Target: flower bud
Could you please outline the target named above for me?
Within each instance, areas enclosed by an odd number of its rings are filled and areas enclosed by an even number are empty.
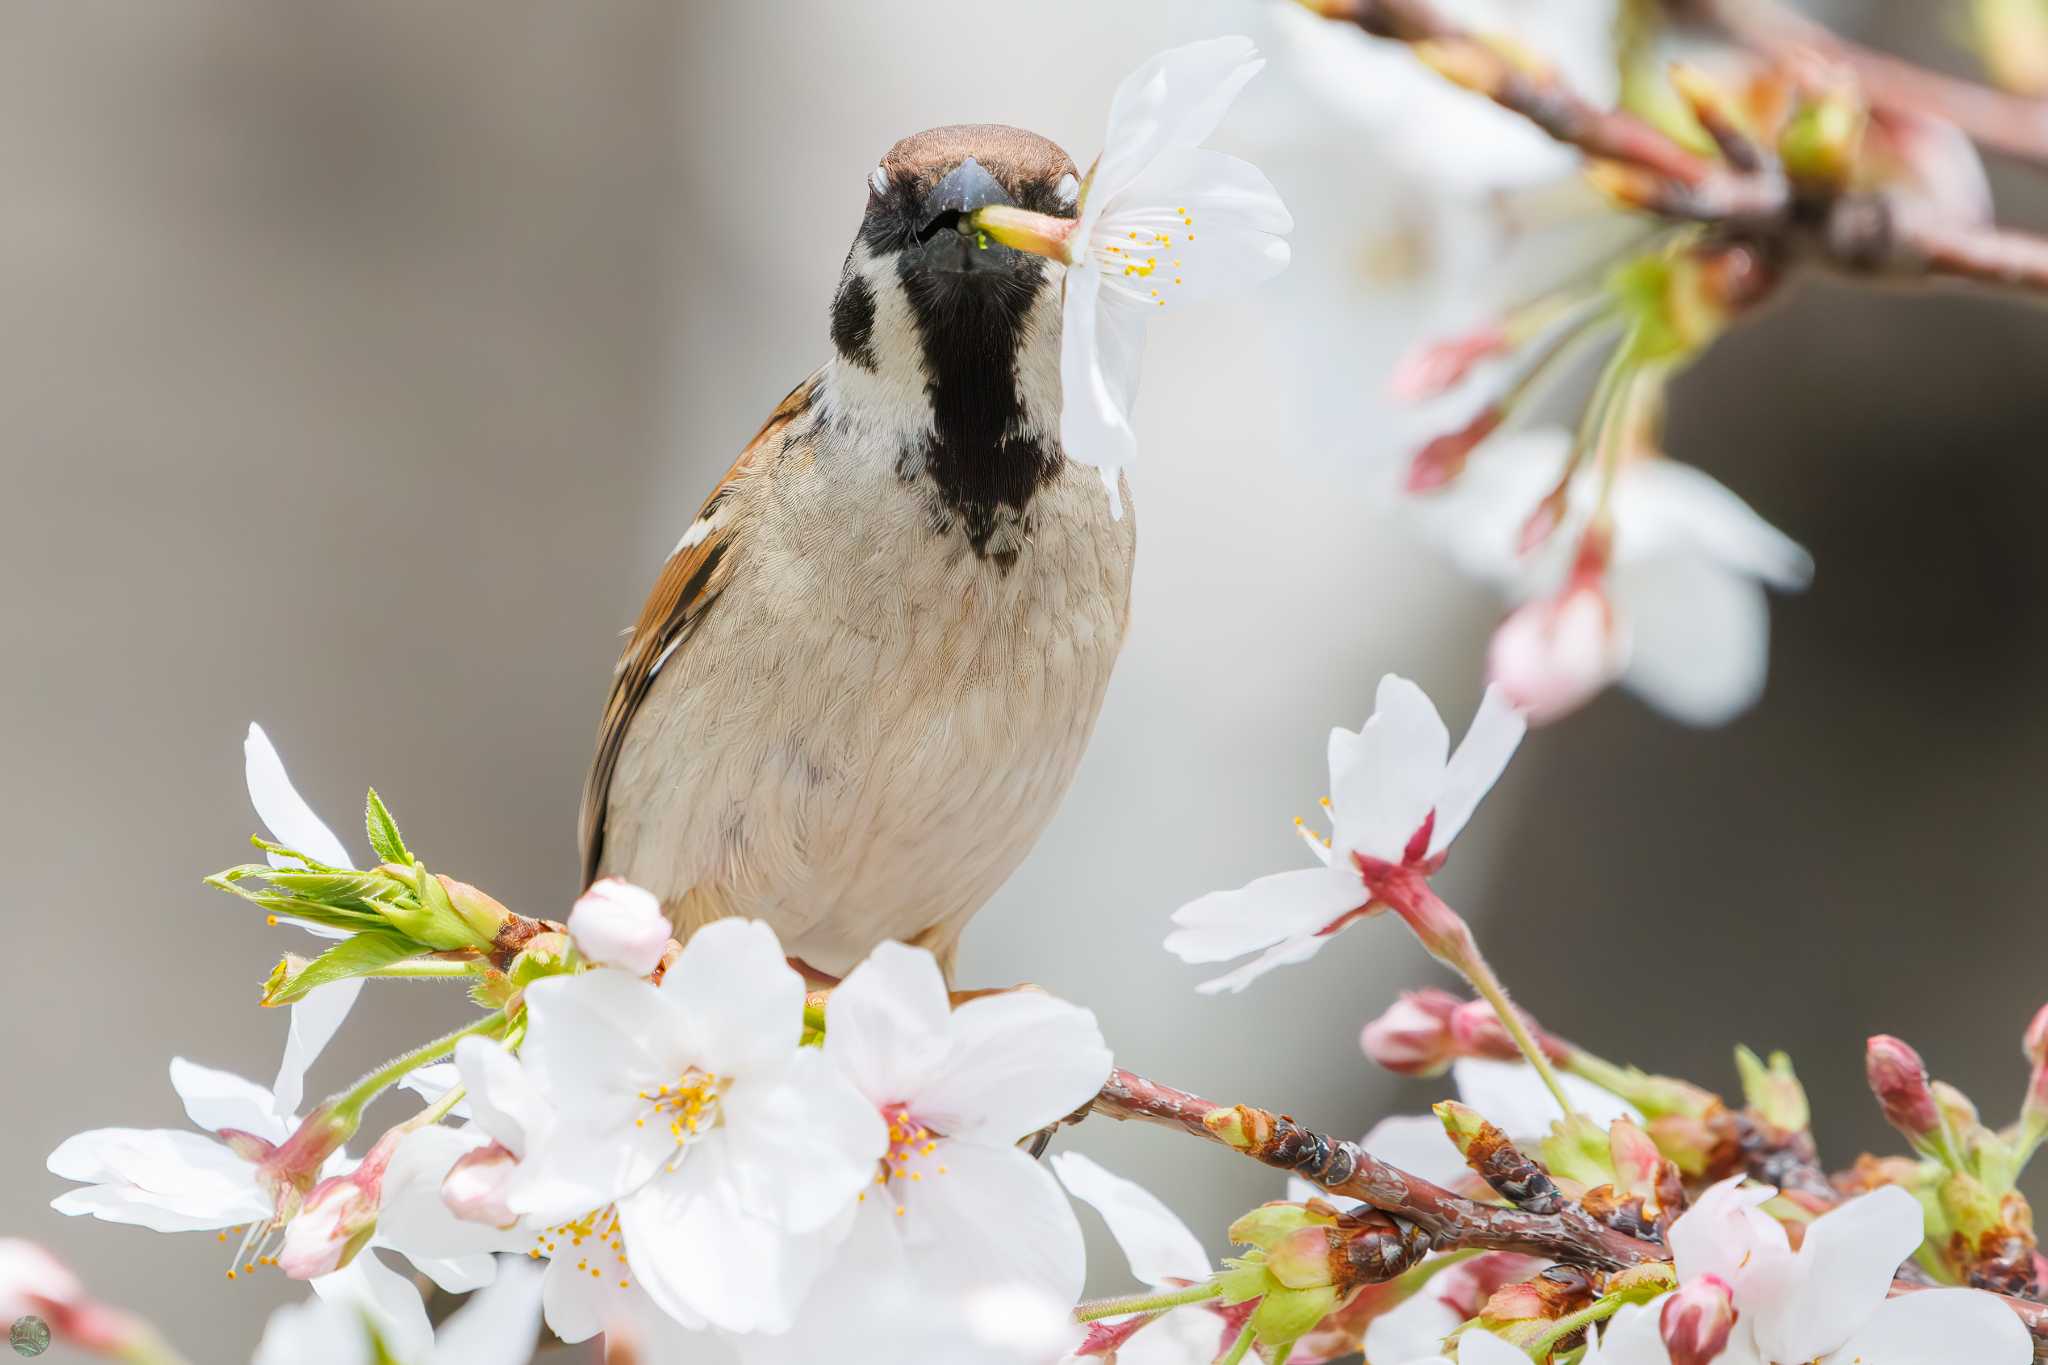
[[[1448,1023],[1462,1002],[1448,992],[1435,989],[1405,992],[1377,1018],[1367,1023],[1361,1034],[1361,1046],[1367,1056],[1381,1067],[1402,1075],[1433,1076],[1442,1074],[1457,1055]]]
[[[1647,1208],[1654,1212],[1658,1185],[1665,1159],[1647,1132],[1626,1117],[1614,1121],[1609,1127],[1609,1149],[1614,1172],[1614,1185],[1622,1194],[1637,1196],[1644,1200]]]
[[[1788,177],[1803,184],[1833,188],[1846,187],[1854,174],[1867,122],[1868,111],[1854,90],[1845,85],[1807,98],[1793,112],[1779,136],[1778,151]]]
[[[2048,1067],[2048,1005],[2044,1005],[2033,1018],[2023,1036],[2023,1053],[2036,1069]]]
[[[1340,1253],[1344,1239],[1334,1227],[1306,1225],[1274,1241],[1267,1254],[1268,1268],[1273,1277],[1288,1288],[1306,1289],[1330,1285],[1336,1282],[1332,1264],[1334,1255]]]
[[[577,950],[587,959],[641,976],[651,973],[659,962],[672,936],[670,923],[657,896],[623,879],[612,877],[595,882],[576,900],[568,920],[568,930]]]
[[[1337,1218],[1331,1206],[1315,1201],[1308,1205],[1278,1201],[1264,1204],[1240,1217],[1229,1227],[1227,1235],[1232,1244],[1253,1246],[1270,1251],[1287,1237],[1304,1228],[1333,1225]]]
[[[1672,1365],[1705,1365],[1718,1357],[1726,1347],[1737,1316],[1729,1285],[1714,1275],[1703,1275],[1682,1285],[1678,1291],[1665,1300],[1658,1325]]]
[[[509,1229],[519,1217],[509,1206],[507,1198],[511,1183],[518,1170],[518,1161],[512,1150],[495,1141],[465,1153],[453,1163],[441,1185],[442,1201],[459,1219]]]
[[[1513,346],[1507,328],[1497,322],[1460,336],[1429,342],[1410,351],[1396,366],[1389,382],[1390,394],[1399,401],[1414,402],[1438,396],[1458,385],[1482,361],[1506,353]]]
[[[1523,1058],[1519,1047],[1492,1005],[1482,1000],[1460,1002],[1450,1019],[1450,1032],[1457,1056],[1492,1060],[1519,1061]],[[1527,1011],[1517,1009],[1526,1030],[1552,1062],[1562,1065],[1569,1054],[1565,1046],[1547,1034]]]
[[[1412,494],[1424,493],[1448,485],[1462,472],[1472,452],[1501,425],[1507,413],[1499,406],[1488,406],[1463,427],[1430,440],[1413,457],[1406,479],[1405,490]]]
[[[501,927],[513,917],[513,912],[487,893],[472,885],[438,874],[436,877],[458,917],[475,933],[487,943],[494,940]]]
[[[1764,1121],[1787,1133],[1806,1132],[1810,1122],[1810,1106],[1806,1095],[1793,1070],[1789,1056],[1781,1051],[1772,1053],[1768,1064],[1747,1047],[1737,1047],[1735,1057],[1747,1104]]]
[[[285,1228],[278,1265],[290,1278],[307,1280],[332,1273],[346,1265],[368,1241],[376,1229],[379,1197],[377,1177],[364,1182],[355,1172],[326,1179],[314,1187]]]
[[[1904,1041],[1889,1035],[1877,1035],[1867,1041],[1866,1072],[1868,1083],[1888,1122],[1917,1147],[1933,1144],[1942,1128],[1942,1117],[1930,1088],[1927,1070],[1919,1054]]]
[[[137,1361],[151,1361],[171,1358],[151,1326],[127,1312],[93,1299],[74,1272],[39,1244],[16,1238],[0,1238],[0,1321],[13,1323],[32,1315],[42,1319],[52,1339],[92,1354]]]
[[[1534,724],[1548,723],[1576,710],[1620,676],[1628,656],[1627,637],[1613,606],[1596,580],[1570,586],[1558,597],[1531,601],[1514,610],[1497,628],[1488,652],[1488,676]]]

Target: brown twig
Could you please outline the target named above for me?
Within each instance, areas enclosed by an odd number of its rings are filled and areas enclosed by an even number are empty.
[[[1173,1127],[1240,1152],[1269,1166],[1301,1175],[1332,1194],[1353,1198],[1420,1226],[1438,1250],[1465,1248],[1522,1252],[1595,1269],[1614,1269],[1668,1258],[1662,1247],[1609,1228],[1573,1206],[1548,1215],[1475,1202],[1378,1160],[1356,1143],[1317,1134],[1280,1115],[1249,1106],[1225,1106],[1118,1069],[1090,1106],[1093,1113]]]
[[[1823,26],[1771,0],[1676,0],[1674,8],[1716,27],[1742,44],[1777,57],[1809,52],[1853,71],[1870,100],[1878,106],[1934,115],[1958,127],[1974,141],[2015,158],[2048,162],[2048,101],[2013,94],[1972,81],[1950,76],[1845,40]]]

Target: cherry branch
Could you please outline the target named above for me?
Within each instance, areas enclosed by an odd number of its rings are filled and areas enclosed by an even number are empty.
[[[1949,280],[2009,290],[2048,293],[2048,239],[2018,230],[1972,224],[1934,212],[1928,205],[1882,191],[1795,184],[1768,155],[1712,160],[1683,147],[1652,125],[1625,110],[1600,108],[1578,93],[1554,70],[1518,62],[1478,35],[1446,19],[1429,0],[1310,0],[1320,14],[1378,37],[1405,42],[1444,76],[1523,117],[1555,139],[1615,172],[1609,186],[1640,207],[1665,218],[1708,225],[1772,265],[1812,263],[1858,277],[1890,281]],[[1720,19],[1769,13],[1766,0],[1692,0]],[[2048,119],[2034,106],[2039,152],[2048,159]],[[2022,141],[2016,119],[2006,130],[2012,142]],[[1785,52],[1790,38],[1765,48]]]
[[[1231,1149],[1271,1167],[1302,1176],[1332,1194],[1356,1199],[1419,1226],[1437,1250],[1469,1248],[1528,1253],[1570,1264],[1608,1270],[1669,1258],[1663,1247],[1605,1226],[1574,1205],[1549,1214],[1478,1203],[1376,1159],[1359,1144],[1318,1134],[1281,1115],[1250,1106],[1220,1104],[1121,1070],[1115,1071],[1090,1106],[1091,1113],[1171,1127]]]
[[[1670,1259],[1665,1247],[1604,1225],[1575,1203],[1549,1214],[1476,1202],[1377,1159],[1358,1144],[1315,1133],[1286,1116],[1253,1106],[1221,1104],[1118,1068],[1075,1122],[1089,1113],[1176,1129],[1314,1182],[1329,1193],[1355,1199],[1414,1224],[1429,1236],[1432,1250],[1472,1249],[1517,1252],[1599,1270],[1614,1270]],[[2048,1305],[2009,1295],[1995,1294],[2022,1322],[2036,1341],[2036,1360],[2048,1360]],[[1933,1287],[1902,1278],[1893,1283],[1894,1296]]]
[[[2048,162],[2048,101],[2013,94],[1972,81],[1950,76],[1843,39],[1820,24],[1772,0],[1677,0],[1675,8],[1716,28],[1746,46],[1780,58],[1809,52],[1852,71],[1874,105],[1932,115],[1955,125],[1976,142],[2016,158]]]

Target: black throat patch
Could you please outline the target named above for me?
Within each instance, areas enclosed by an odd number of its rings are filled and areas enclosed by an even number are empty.
[[[922,449],[901,452],[899,470],[907,480],[926,474],[936,496],[934,529],[947,530],[957,521],[975,554],[1009,567],[1028,528],[1032,496],[1055,476],[1062,461],[1054,442],[1020,439],[1014,434],[1023,415],[1017,372],[1020,347],[1030,341],[1057,343],[1057,339],[1032,339],[1029,315],[1038,290],[1045,287],[1042,268],[1027,274],[995,278],[950,276],[904,270],[901,275],[923,349],[927,393],[934,415],[934,434]],[[998,537],[1004,527],[1016,533]]]

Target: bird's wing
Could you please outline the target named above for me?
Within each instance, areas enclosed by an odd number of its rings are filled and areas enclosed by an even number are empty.
[[[780,432],[809,408],[819,378],[815,373],[787,395],[710,495],[668,559],[650,593],[617,664],[583,798],[579,827],[585,886],[595,878],[602,859],[609,791],[623,742],[658,673],[686,643],[731,574],[729,555],[740,531],[732,499],[738,485],[763,463],[763,455]]]

